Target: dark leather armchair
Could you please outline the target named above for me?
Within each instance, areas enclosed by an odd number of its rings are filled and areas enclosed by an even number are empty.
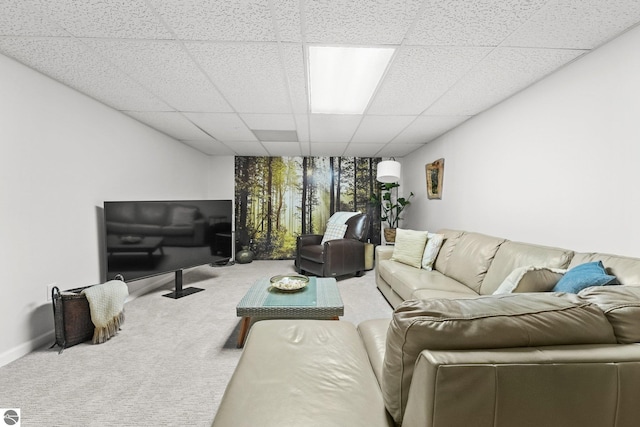
[[[365,269],[364,246],[369,232],[369,219],[367,214],[358,214],[346,220],[347,228],[344,238],[328,241],[321,245],[323,235],[302,235],[297,238],[297,246],[295,264],[297,271],[302,274],[310,274],[325,277],[334,277],[353,273],[357,276],[361,276]]]

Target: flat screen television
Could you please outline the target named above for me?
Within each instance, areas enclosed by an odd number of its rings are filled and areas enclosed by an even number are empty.
[[[170,201],[104,201],[104,225],[105,229],[104,250],[107,281],[121,274],[125,281],[130,281],[170,272],[176,272],[176,291],[181,290],[181,271],[186,268],[228,261],[233,256],[232,219],[233,209],[231,200],[174,200]]]

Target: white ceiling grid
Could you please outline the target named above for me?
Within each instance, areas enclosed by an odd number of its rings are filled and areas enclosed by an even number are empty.
[[[402,157],[628,29],[640,21],[640,0],[331,0],[83,0],[0,0],[0,52],[209,155],[261,155],[292,156],[309,155]],[[310,114],[308,107],[308,74],[305,50],[309,44],[360,46],[390,46],[398,49],[363,115]],[[298,142],[259,141],[251,130],[297,131]]]

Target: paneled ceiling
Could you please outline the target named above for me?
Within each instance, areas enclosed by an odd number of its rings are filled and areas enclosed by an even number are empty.
[[[404,157],[440,135],[613,38],[640,21],[640,0],[217,0],[0,0],[0,52],[203,152],[211,155],[336,156]],[[393,46],[397,49],[363,116],[309,114],[306,50],[310,44],[360,46]]]

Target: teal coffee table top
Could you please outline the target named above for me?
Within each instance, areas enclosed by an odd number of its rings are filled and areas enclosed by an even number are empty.
[[[322,278],[310,277],[309,284],[303,290],[292,292],[285,292],[272,288],[269,278],[259,279],[249,290],[236,307],[238,316],[281,318],[330,318],[344,315],[344,306],[336,282],[335,278]]]

